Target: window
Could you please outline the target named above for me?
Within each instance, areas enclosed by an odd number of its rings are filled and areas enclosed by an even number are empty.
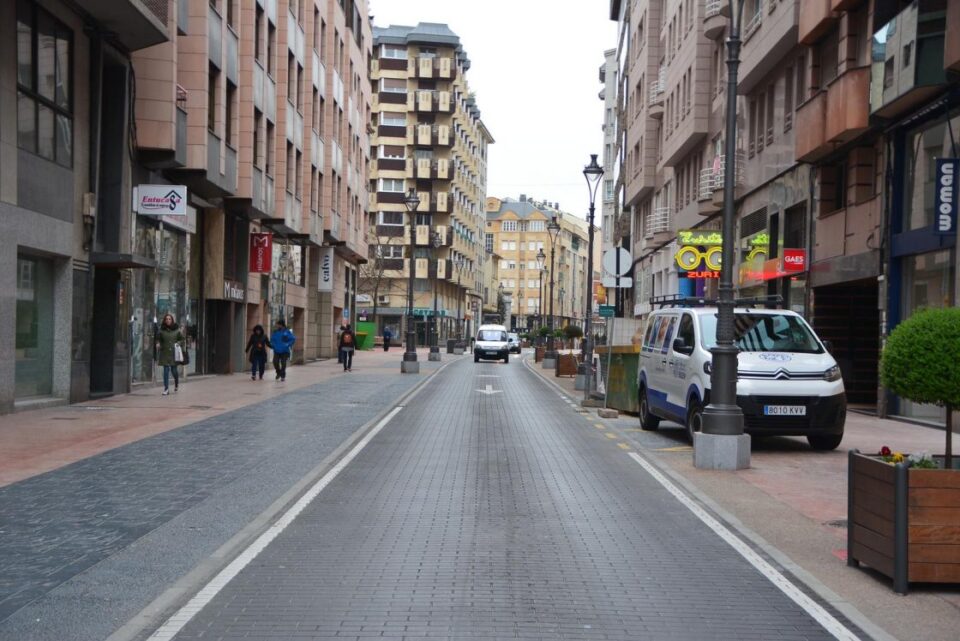
[[[382,78],[380,82],[380,91],[384,93],[407,93],[407,80],[390,78]]]
[[[237,91],[236,86],[228,81],[226,87],[225,118],[224,139],[226,143],[232,147],[236,148],[234,118],[236,95]]]
[[[512,251],[516,251],[517,249],[517,242],[515,241],[510,241],[509,244],[509,250]]]
[[[506,221],[501,221],[501,231],[506,232],[516,232],[518,227],[517,225],[517,221]]]
[[[385,44],[381,45],[380,58],[401,59],[406,59],[407,55],[406,48],[401,46]]]
[[[379,148],[379,157],[385,159],[405,159],[405,147],[392,145],[381,145]]]
[[[380,115],[380,124],[383,126],[406,126],[406,113],[388,112],[382,112]]]
[[[267,52],[266,71],[272,78],[275,74],[276,68],[276,27],[268,21],[267,41],[266,42]]]
[[[275,162],[275,125],[268,120],[267,119],[266,130],[266,155],[265,159],[266,165],[265,170],[267,175],[272,177],[274,176]]]
[[[804,56],[800,55],[797,61],[796,72],[796,101],[795,105],[798,106],[804,102],[806,98],[806,69]]]
[[[534,232],[542,232],[546,229],[545,225],[545,221],[541,220],[534,220],[529,222],[529,231]]]
[[[485,233],[485,250],[488,254],[493,252],[494,240],[493,234],[489,233]]]
[[[695,345],[695,333],[693,320],[691,315],[685,313],[682,317],[677,332],[677,338],[683,340],[685,345],[691,347]]]
[[[379,258],[388,259],[403,259],[403,246],[399,245],[378,245],[376,251]]]
[[[380,211],[378,217],[378,225],[397,226],[403,226],[404,222],[404,216],[402,212],[384,211]]]
[[[262,152],[263,154],[263,113],[254,108],[253,148],[253,165],[258,168],[262,169],[263,165]]]
[[[538,284],[539,284],[537,280],[532,279],[527,281],[527,287],[533,289],[534,289],[538,288]]]
[[[18,143],[19,147],[67,167],[72,166],[72,32],[48,13],[27,0],[20,0],[17,5],[17,53]]]
[[[767,141],[767,145],[773,144],[774,122],[775,94],[775,85],[770,85],[767,94],[767,110],[766,125],[767,129],[766,133]]]
[[[508,268],[508,261],[504,259],[501,259],[499,267],[501,271],[506,271]]]
[[[794,76],[794,72],[793,67],[788,67],[785,73],[784,104],[784,126],[783,131],[788,132],[792,127],[792,123],[794,104],[793,88]]]
[[[208,105],[207,122],[208,130],[215,133],[216,129],[217,98],[217,90],[219,71],[211,65],[209,70],[208,81]]]
[[[294,192],[296,180],[295,179],[295,161],[293,144],[288,141],[286,144],[286,191],[291,194]]]
[[[262,29],[264,17],[264,10],[258,5],[256,9],[254,27],[254,32],[255,60],[263,64],[263,31]]]
[[[404,180],[398,179],[382,178],[378,180],[378,191],[390,193],[404,193]]]

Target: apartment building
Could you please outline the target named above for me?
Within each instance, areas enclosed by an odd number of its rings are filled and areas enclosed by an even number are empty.
[[[137,236],[144,252],[169,244],[154,275],[147,271],[130,293],[134,323],[134,382],[149,380],[154,373],[148,347],[152,341],[153,319],[171,310],[188,329],[192,371],[226,374],[246,367],[244,346],[249,327],[283,319],[298,337],[293,362],[334,354],[335,329],[354,306],[357,264],[365,257],[367,134],[370,92],[364,66],[372,41],[366,3],[305,0],[170,0],[170,15],[177,17],[170,41],[134,54],[134,67],[139,83],[136,106],[137,143],[150,171],[138,178],[140,183],[185,184],[189,195],[187,223],[136,216]],[[272,264],[253,274],[248,259],[251,233],[268,234]]]
[[[951,154],[948,117],[956,129],[957,99],[957,46],[944,40],[945,24],[960,24],[960,6],[946,2],[746,0],[738,81],[735,191],[737,264],[734,279],[740,297],[780,295],[786,306],[806,315],[823,338],[832,340],[851,403],[936,420],[942,411],[898,401],[878,389],[877,366],[883,335],[918,306],[956,304],[950,249],[956,241],[933,232],[933,160]],[[611,18],[618,21],[622,64],[619,100],[624,131],[620,150],[625,176],[619,197],[632,214],[637,259],[634,315],[646,314],[650,297],[663,294],[713,295],[717,273],[705,258],[714,243],[719,243],[719,214],[723,199],[726,70],[724,44],[728,28],[728,3],[709,0],[611,1]],[[692,242],[692,259],[682,265],[678,249]],[[687,229],[706,233],[677,234]]]
[[[511,301],[512,313],[509,322],[510,327],[524,330],[547,325],[551,311],[550,284],[551,248],[553,248],[553,310],[554,326],[559,328],[568,324],[582,325],[586,308],[588,237],[589,229],[587,221],[561,211],[557,203],[536,201],[522,194],[518,200],[489,197],[486,202],[486,244],[499,255],[499,284]],[[552,235],[547,226],[554,218],[559,225],[559,232]],[[545,260],[541,269],[537,257],[542,250]],[[594,249],[598,256],[601,249],[598,242]]]
[[[435,335],[438,341],[472,333],[482,302],[485,253],[482,236],[483,206],[486,195],[487,148],[495,141],[484,124],[466,75],[471,65],[457,35],[444,24],[420,23],[416,26],[375,27],[369,78],[374,89],[372,148],[375,154],[371,172],[370,262],[362,277],[361,289],[372,298],[368,304],[380,331],[389,326],[397,337],[405,332],[409,270],[414,270],[414,311],[418,344],[427,344]],[[411,190],[420,199],[412,223],[404,201]]]
[[[0,3],[0,24],[7,30],[0,42],[0,231],[5,241],[0,249],[0,324],[9,338],[0,347],[0,355],[9,365],[0,377],[0,412],[86,399],[93,390],[109,393],[127,386],[124,374],[129,364],[128,318],[122,306],[130,286],[132,269],[143,266],[133,254],[130,221],[132,174],[140,168],[126,146],[136,131],[126,117],[133,88],[130,78],[131,53],[170,38],[167,2],[13,0]]]

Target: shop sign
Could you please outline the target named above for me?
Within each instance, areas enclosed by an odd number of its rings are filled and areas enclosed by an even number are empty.
[[[806,249],[784,249],[783,251],[783,267],[782,272],[788,273],[802,272],[806,270]]]
[[[678,240],[681,245],[702,246],[717,246],[722,245],[722,235],[720,231],[706,230],[680,230],[678,233]]]
[[[241,283],[234,281],[225,279],[223,287],[223,298],[226,300],[238,302],[245,302],[245,288]]]
[[[334,249],[331,247],[321,247],[320,252],[318,281],[317,290],[324,292],[332,292],[334,279]]]
[[[272,233],[250,233],[250,245],[249,264],[251,273],[264,273],[269,274],[272,269]]]
[[[699,271],[695,272],[687,272],[686,275],[687,278],[696,279],[719,279],[720,275],[720,271]]]
[[[934,233],[938,235],[951,236],[956,235],[957,223],[957,182],[960,178],[960,159],[954,158],[941,158],[936,161],[935,208],[935,218]]]
[[[701,250],[699,245],[685,245],[679,249],[675,255],[675,261],[680,269],[687,272],[693,272],[698,270],[701,266],[705,265],[709,271],[720,271],[721,267],[722,249],[720,245],[709,246],[705,250]]]
[[[141,215],[148,215],[187,216],[187,187],[182,185],[140,185],[134,188],[134,200],[136,212]]]

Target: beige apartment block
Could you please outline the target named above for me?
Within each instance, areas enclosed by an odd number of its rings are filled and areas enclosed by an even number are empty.
[[[186,267],[185,310],[195,327],[199,371],[230,372],[246,368],[245,336],[254,324],[270,325],[282,318],[298,337],[293,361],[333,356],[336,329],[355,309],[357,269],[366,254],[367,173],[369,150],[370,89],[364,65],[373,44],[366,2],[322,0],[170,0],[169,8],[176,34],[171,41],[135,54],[135,69],[144,86],[137,96],[138,145],[156,173],[152,180],[187,185],[195,223],[185,231],[192,263]],[[271,232],[273,264],[269,274],[249,273],[248,250],[251,232]]]
[[[561,210],[557,203],[536,201],[522,194],[518,200],[489,197],[486,201],[486,245],[499,255],[499,283],[511,302],[511,319],[504,319],[510,327],[524,330],[550,325],[551,303],[550,289],[551,275],[551,253],[553,253],[553,324],[556,329],[571,324],[582,326],[586,314],[587,292],[588,222]],[[552,236],[547,225],[554,220],[560,227],[559,232]],[[595,243],[595,265],[599,267],[600,243]],[[542,268],[537,260],[541,250],[544,256]]]
[[[376,155],[371,174],[371,190],[375,195],[371,206],[369,262],[361,275],[367,310],[378,325],[378,332],[389,326],[396,337],[405,332],[409,270],[414,269],[414,303],[418,340],[423,345],[431,335],[429,320],[436,308],[438,341],[472,333],[481,309],[484,284],[483,206],[486,194],[487,146],[495,142],[480,118],[480,112],[465,76],[471,65],[457,35],[443,24],[421,23],[414,27],[393,26],[374,29],[374,54],[370,66],[370,79],[373,89],[373,150]],[[403,201],[412,190],[420,201],[412,216]]]

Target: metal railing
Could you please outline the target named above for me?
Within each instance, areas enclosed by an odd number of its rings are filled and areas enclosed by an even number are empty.
[[[745,28],[743,37],[744,41],[750,38],[759,28],[762,23],[762,19],[763,15],[762,6],[758,6],[756,12],[747,23]]]
[[[668,206],[653,208],[647,218],[646,225],[645,235],[648,239],[655,234],[670,231],[671,208]]]
[[[702,168],[700,172],[699,185],[699,200],[708,200],[712,198],[715,185],[715,177],[713,167]]]
[[[723,4],[723,0],[704,0],[704,19],[710,18],[720,14]]]

